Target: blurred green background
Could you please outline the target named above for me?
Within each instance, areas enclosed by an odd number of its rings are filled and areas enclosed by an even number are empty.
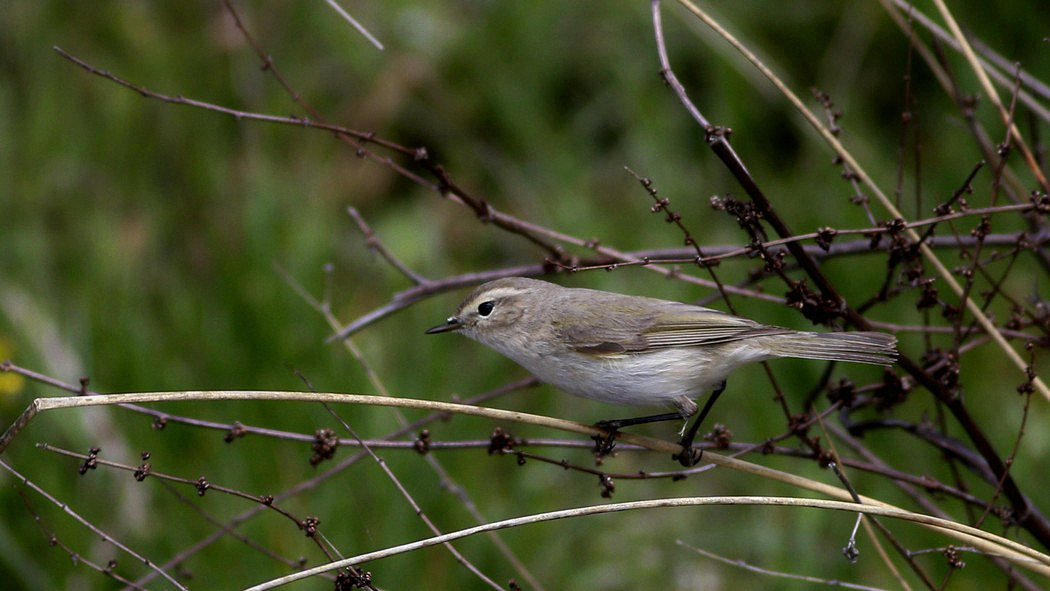
[[[386,302],[409,282],[367,250],[345,207],[355,206],[402,261],[429,278],[541,261],[544,253],[354,152],[325,132],[259,123],[151,100],[76,68],[51,50],[56,45],[102,69],[161,93],[276,115],[303,113],[264,70],[220,2],[151,3],[6,2],[0,40],[0,357],[73,384],[84,375],[102,392],[202,389],[303,389],[299,370],[321,391],[374,392],[363,370],[342,348],[323,344],[329,327],[273,269],[278,264],[318,297],[329,286],[334,312],[347,322]],[[461,186],[507,213],[624,250],[679,246],[681,235],[648,210],[652,202],[623,166],[649,177],[704,245],[747,242],[732,220],[708,206],[710,196],[742,192],[704,145],[703,136],[659,78],[648,3],[567,2],[360,2],[346,8],[387,46],[379,52],[321,2],[236,2],[247,26],[295,89],[331,121],[429,151]],[[960,185],[980,156],[951,101],[915,57],[909,89],[915,118],[900,156],[908,40],[873,2],[739,3],[717,4],[715,12],[805,98],[811,85],[829,93],[843,117],[843,138],[883,187],[892,192],[903,159],[903,209],[922,217]],[[786,510],[731,508],[617,515],[506,532],[504,537],[547,588],[802,588],[705,560],[675,545],[677,539],[764,567],[892,587],[869,545],[857,566],[838,558],[853,517]],[[308,446],[249,437],[226,445],[221,434],[174,425],[154,432],[148,419],[114,408],[41,415],[2,458],[123,542],[161,561],[214,530],[156,483],[105,469],[77,477],[77,462],[33,449],[41,441],[83,452],[98,444],[105,458],[136,465],[140,451],[151,450],[155,470],[263,494],[274,493],[312,476]],[[733,128],[733,145],[795,231],[868,225],[827,149],[756,73],[684,11],[669,3],[663,12],[673,67],[709,120]],[[526,375],[511,362],[454,336],[424,338],[421,331],[447,317],[461,293],[424,302],[365,330],[356,339],[370,365],[395,395],[445,400],[475,394]],[[364,463],[285,507],[299,516],[318,515],[325,533],[348,555],[425,536],[424,528],[374,464]],[[490,520],[601,501],[593,478],[534,463],[522,467],[476,450],[438,456]],[[9,475],[3,476],[0,577],[23,588],[110,588],[115,584],[47,545]],[[990,6],[979,2],[952,3],[960,21],[980,39],[1038,76],[1050,71],[1041,1]],[[281,574],[287,569],[228,537],[185,563],[191,588],[234,588]],[[308,433],[335,422],[319,407],[295,402],[164,405],[166,412]],[[735,377],[716,417],[747,442],[778,434],[784,424],[759,367]],[[433,549],[368,565],[382,588],[460,589],[481,586],[443,550]],[[473,525],[460,503],[414,453],[388,451],[384,456],[443,531]],[[681,483],[619,481],[614,501],[668,495],[794,493],[798,492],[721,471]],[[687,300],[710,294],[636,269],[565,277],[562,283]],[[590,422],[624,413],[541,387],[492,404]],[[137,567],[32,493],[25,496],[59,540],[100,564],[116,556],[133,578]],[[316,564],[322,559],[294,526],[268,514],[240,531],[282,554]],[[826,265],[852,302],[871,295],[881,280],[882,259],[860,258]],[[987,387],[1010,392],[1019,381],[990,350],[971,357],[964,376],[972,393]],[[6,427],[33,397],[57,393],[4,375],[0,380],[0,420]],[[519,577],[483,537],[457,546],[497,582]],[[819,364],[784,362],[777,378],[798,404],[822,371]],[[344,407],[343,414],[363,436],[379,436],[397,426],[389,410]],[[989,428],[1004,451],[1012,443],[1020,411],[974,397],[975,410],[1003,416]],[[1024,459],[1048,470],[1043,400],[1023,446]],[[802,329],[804,318],[768,303],[737,300],[739,313]],[[494,424],[459,418],[432,428],[439,439],[484,438]],[[186,489],[181,493],[216,516],[233,516],[251,504],[212,493],[202,502]],[[1002,577],[975,556],[951,588],[976,590],[985,576]],[[607,467],[622,472],[672,468],[650,456],[623,455]],[[1010,286],[1023,298],[1047,287],[1025,266]],[[905,323],[920,318],[908,305],[873,311],[873,317]],[[796,461],[767,457],[765,463],[830,481],[828,475]],[[948,51],[948,62],[967,93],[978,93],[958,56]],[[742,280],[753,263],[735,260],[719,269],[727,281]],[[1002,129],[984,102],[978,114],[999,139]],[[904,409],[914,420],[929,408],[924,395]],[[860,383],[878,378],[877,370],[849,369]],[[898,501],[881,480],[857,478]],[[559,435],[504,424],[518,435]],[[989,177],[984,175],[974,202],[987,200]],[[907,528],[910,541],[943,543]],[[1017,231],[1019,224],[1004,218],[994,231]],[[586,465],[588,453],[563,454]],[[327,588],[317,580],[295,588]]]

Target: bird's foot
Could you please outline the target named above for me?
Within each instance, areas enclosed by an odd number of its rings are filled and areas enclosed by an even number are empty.
[[[613,421],[598,421],[595,426],[604,431],[604,433],[596,434],[591,437],[595,442],[595,453],[599,458],[610,454],[614,449],[619,427],[621,426],[620,421],[613,420]]]
[[[693,448],[691,442],[688,444],[683,444],[682,450],[678,453],[672,455],[672,459],[677,461],[684,467],[689,468],[694,466],[699,463],[702,457],[702,450]]]

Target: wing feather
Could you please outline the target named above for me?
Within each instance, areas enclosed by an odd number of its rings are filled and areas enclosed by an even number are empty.
[[[645,298],[624,298],[614,297],[602,302],[598,307],[606,311],[598,322],[579,317],[571,317],[555,324],[555,329],[563,342],[576,351],[597,355],[610,355],[640,353],[650,350],[674,347],[716,345],[758,336],[789,333],[794,331],[764,325],[715,310],[687,304],[658,301],[658,306],[643,305]]]

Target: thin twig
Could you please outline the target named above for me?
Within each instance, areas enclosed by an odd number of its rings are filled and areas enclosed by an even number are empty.
[[[327,4],[352,26],[375,47],[380,50],[384,49],[384,45],[334,0],[326,0]]]
[[[711,559],[755,573],[772,577],[806,582],[835,587],[865,591],[882,591],[882,588],[874,587],[841,581],[788,573],[762,568],[751,564],[741,559],[733,560],[697,547],[680,540],[676,540],[676,544]]]
[[[118,549],[132,557],[138,562],[146,566],[167,580],[177,588],[186,591],[187,588],[161,568],[153,561],[136,552],[126,545],[118,541],[112,536],[99,528],[76,512],[66,503],[60,501],[13,468],[1,459],[0,466],[20,481],[24,485],[43,497],[74,519],[90,530],[102,540],[111,544]]]
[[[861,505],[849,502],[781,497],[680,497],[591,506],[541,513],[503,520],[435,537],[364,554],[333,563],[295,573],[251,587],[246,591],[264,591],[349,565],[356,565],[497,529],[502,529],[555,520],[618,512],[659,508],[705,506],[775,506],[808,507],[850,512],[860,512],[910,521],[932,527],[951,537],[973,539],[975,546],[986,552],[1002,552],[1000,548],[990,549],[989,542],[1006,544],[1016,564],[1040,572],[1050,574],[1050,557],[984,531],[956,523],[898,509]]]

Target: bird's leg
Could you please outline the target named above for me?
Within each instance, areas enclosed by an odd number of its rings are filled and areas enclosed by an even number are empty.
[[[672,412],[640,417],[598,421],[595,426],[606,431],[606,433],[592,436],[596,443],[596,447],[595,451],[600,455],[608,455],[614,448],[618,430],[623,427],[641,424],[673,420],[680,420],[685,417],[679,412]]]
[[[596,423],[597,427],[614,432],[623,427],[641,424],[674,420],[681,420],[684,416],[679,412],[662,413],[662,414],[631,418],[600,421]]]
[[[682,449],[678,454],[674,454],[672,458],[678,461],[683,467],[690,467],[698,463],[702,455],[702,451],[693,449],[693,442],[701,424],[719,396],[726,389],[726,382],[723,380],[712,392],[692,425],[682,437],[681,442]]]

